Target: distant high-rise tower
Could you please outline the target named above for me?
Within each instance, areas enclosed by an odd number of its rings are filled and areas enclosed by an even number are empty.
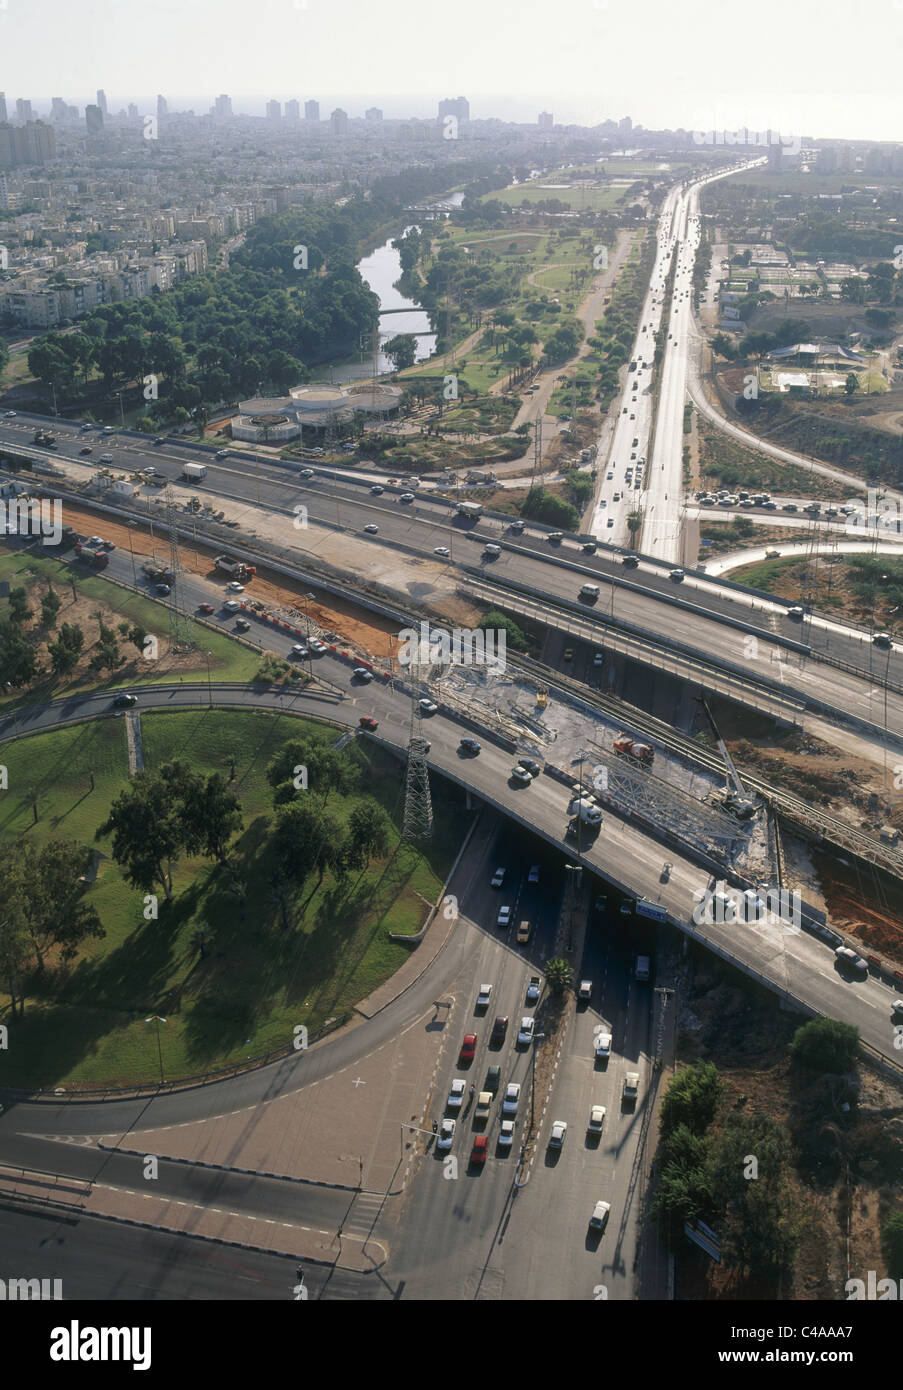
[[[233,115],[231,98],[225,94],[220,94],[215,101],[213,111],[215,116],[220,119],[229,119]]]
[[[315,100],[308,100],[305,104],[305,120],[313,122],[320,122],[320,113],[319,102]]]
[[[383,112],[381,108],[371,107],[365,111],[365,119],[370,122],[381,122],[383,119]]]
[[[51,108],[51,120],[56,121],[63,121],[67,119],[67,104],[61,97],[53,97]]]
[[[0,123],[5,123],[8,121],[7,108],[5,93],[0,92]]]
[[[298,100],[293,99],[285,102],[285,118],[287,121],[296,122],[300,119],[300,105]]]
[[[618,122],[618,128],[621,133],[629,134],[632,130],[633,126],[632,117],[626,116]]]
[[[139,114],[138,108],[136,104],[130,103],[127,110],[128,117],[133,120],[138,118]]]
[[[95,136],[103,133],[104,127],[104,119],[102,111],[98,105],[88,105],[85,109],[85,116],[88,136]]]
[[[281,122],[282,118],[282,108],[281,103],[275,100],[271,100],[267,103],[266,110],[266,114],[267,120],[274,122]]]
[[[168,103],[165,97],[161,95],[158,95],[156,101],[156,108],[158,120],[168,116]]]
[[[348,115],[342,108],[336,108],[332,113],[330,119],[330,123],[332,134],[340,136],[347,134],[348,128]]]
[[[553,114],[546,111],[541,111],[538,117],[538,124],[539,128],[549,130],[553,128],[554,123]]]
[[[17,119],[23,122],[33,121],[32,104],[29,99],[17,99],[16,106]]]
[[[438,115],[440,120],[449,115],[453,115],[461,122],[468,121],[470,117],[469,101],[462,96],[452,99],[446,99],[439,102]]]
[[[98,89],[96,95],[96,103],[102,113],[106,117],[109,113],[108,105],[105,92],[103,89]]]

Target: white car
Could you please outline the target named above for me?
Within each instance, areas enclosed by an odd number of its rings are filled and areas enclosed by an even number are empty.
[[[363,528],[365,533],[372,534],[377,534],[379,529],[376,524],[370,523]]]
[[[467,1088],[467,1084],[465,1080],[460,1078],[454,1078],[452,1081],[447,1101],[447,1108],[459,1108],[463,1103]]]
[[[513,1142],[515,1126],[515,1121],[511,1119],[502,1119],[500,1126],[500,1130],[498,1138],[498,1145],[504,1147],[510,1147]]]
[[[604,1229],[607,1222],[610,1210],[610,1204],[600,1200],[596,1204],[589,1222],[590,1227],[596,1229]]]
[[[511,768],[511,779],[521,785],[530,785],[532,782],[532,778],[529,772],[524,768],[519,765]]]
[[[531,976],[526,993],[526,1003],[535,1003],[539,998],[541,987],[540,976]]]
[[[453,1141],[457,1122],[453,1119],[444,1118],[440,1123],[437,1142],[437,1149],[444,1150],[450,1149]]]
[[[504,883],[506,872],[505,868],[501,867],[496,869],[492,877],[491,882],[491,887],[501,887]]]
[[[310,652],[316,655],[323,655],[328,650],[325,644],[316,639],[313,639],[308,643]]]
[[[556,1119],[553,1123],[549,1139],[549,1146],[555,1148],[562,1148],[567,1132],[567,1123]]]
[[[636,1100],[638,1095],[639,1079],[639,1072],[628,1072],[625,1076],[623,1086],[623,1096],[624,1100]]]
[[[612,1034],[601,1032],[595,1035],[595,1056],[597,1060],[608,1059],[611,1054],[611,1050]]]
[[[352,673],[355,678],[362,681],[368,682],[373,679],[373,672],[365,667],[360,666],[355,668],[354,667]]]
[[[532,865],[529,871],[527,882],[530,884],[538,884],[540,880],[540,865]]]
[[[582,980],[579,985],[578,992],[578,999],[582,1001],[587,1001],[591,998],[592,990],[592,981],[588,980]]]
[[[223,605],[225,611],[234,612],[241,610],[241,604],[236,600],[228,600]]]
[[[301,644],[294,644],[291,649],[293,655],[302,658],[307,658],[309,655],[309,648]]]
[[[587,1127],[587,1131],[589,1135],[596,1135],[601,1134],[603,1127],[606,1111],[606,1107],[601,1105],[593,1105],[591,1109],[589,1121]]]
[[[447,559],[450,555],[450,551],[447,547],[439,546],[434,549],[434,554]]]
[[[522,1018],[520,1028],[517,1037],[517,1045],[528,1045],[533,1041],[535,1029],[535,1021],[533,1017],[526,1016]]]
[[[604,665],[604,654],[601,652],[595,652],[593,658],[593,665],[598,667]]]
[[[520,1083],[508,1083],[503,1100],[502,1110],[504,1114],[512,1115],[516,1113],[518,1106],[521,1088]]]
[[[476,1008],[480,1009],[484,1009],[488,1008],[492,989],[492,984],[485,983],[480,986],[476,1002]]]
[[[237,593],[244,592],[244,585],[237,581],[231,581],[225,586],[228,591]]]
[[[511,908],[508,904],[499,908],[497,919],[497,925],[506,927],[510,924],[511,914]]]
[[[484,554],[488,556],[495,557],[499,556],[501,553],[501,547],[493,543],[487,543],[484,547]]]
[[[423,698],[419,700],[419,707],[424,714],[434,715],[438,710],[438,704],[427,698]]]

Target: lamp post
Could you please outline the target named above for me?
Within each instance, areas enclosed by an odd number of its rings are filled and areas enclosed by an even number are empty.
[[[160,1023],[165,1024],[167,1020],[159,1016],[151,1016],[145,1019],[146,1023],[156,1022],[157,1030],[158,1057],[160,1070],[160,1083],[162,1087],[164,1080],[160,1031]]]
[[[212,653],[208,651],[206,653],[208,684],[208,697],[210,709],[212,707],[212,687],[210,661]]]
[[[531,1058],[531,1098],[530,1121],[530,1132],[532,1136],[534,1123],[535,1103],[535,1064],[536,1052],[539,1044],[545,1037],[545,1033],[536,1033],[534,1039],[534,1043]]]
[[[305,598],[306,624],[306,638],[308,654],[309,675],[312,680],[312,654],[310,646],[311,637],[310,634],[310,622],[309,605],[315,598],[314,593],[306,593]]]

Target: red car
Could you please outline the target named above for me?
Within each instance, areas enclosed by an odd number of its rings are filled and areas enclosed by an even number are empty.
[[[213,605],[208,603],[201,603],[198,608],[198,611],[202,614],[212,614],[215,610]]]
[[[471,1033],[464,1036],[459,1056],[459,1061],[463,1063],[472,1061],[475,1055],[478,1039],[478,1034]]]
[[[91,455],[93,451],[91,447],[83,447],[80,451],[80,455],[84,456]]]
[[[482,1165],[486,1162],[489,1140],[487,1135],[479,1135],[475,1137],[471,1155],[471,1162],[477,1165]]]
[[[359,726],[370,731],[375,731],[378,727],[378,720],[371,716],[361,716],[359,720]]]

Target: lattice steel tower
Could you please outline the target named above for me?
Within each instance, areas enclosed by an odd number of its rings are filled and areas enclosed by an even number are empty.
[[[168,486],[164,493],[166,519],[169,533],[171,579],[169,602],[169,637],[171,650],[184,653],[194,649],[198,644],[191,634],[191,627],[187,617],[180,607],[182,571],[178,537],[175,498],[172,488]]]
[[[411,706],[402,839],[407,842],[431,840],[433,832],[433,816],[424,738],[422,731],[422,715],[420,705],[420,664],[414,661],[409,668],[411,692]]]

